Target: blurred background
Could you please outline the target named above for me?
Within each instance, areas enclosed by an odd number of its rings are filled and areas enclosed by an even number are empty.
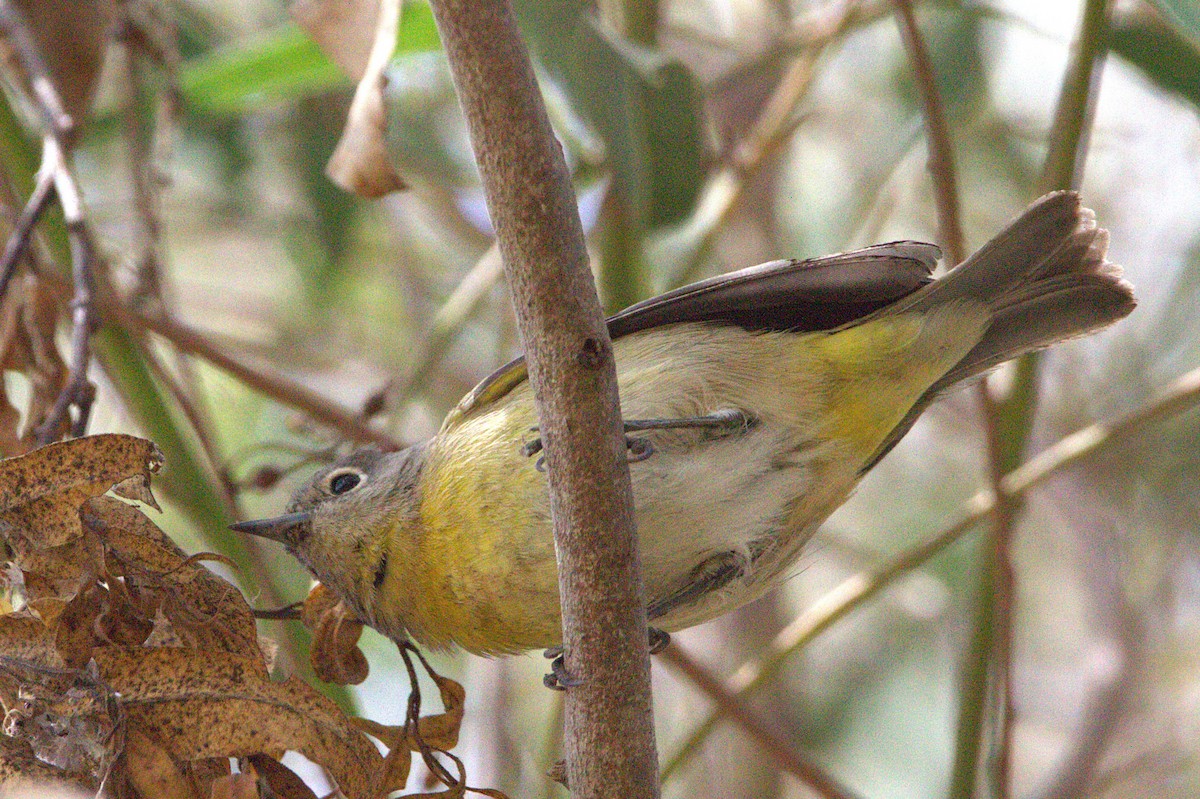
[[[342,191],[323,172],[344,127],[355,84],[308,37],[283,3],[266,0],[131,0],[119,4],[117,29],[75,157],[91,227],[127,306],[157,320],[139,334],[98,339],[93,431],[141,431],[167,451],[161,524],[187,551],[222,550],[242,566],[228,573],[260,608],[303,599],[309,584],[299,565],[274,546],[248,548],[223,530],[230,516],[274,515],[320,462],[364,437],[410,444],[428,437],[467,389],[520,350],[471,153],[428,5],[406,2],[396,52],[386,71],[386,150],[409,189],[371,200]],[[845,580],[902,558],[965,516],[965,502],[988,485],[989,457],[978,391],[966,389],[939,401],[820,532],[784,589],[728,617],[674,636],[682,653],[719,679],[769,658],[774,670],[745,700],[774,735],[859,796],[1190,797],[1200,794],[1200,414],[1174,411],[1050,477],[1018,503],[1005,545],[1016,587],[1005,593],[988,521],[893,573],[868,601],[781,655],[771,641]],[[920,92],[890,1],[669,0],[591,5],[573,0],[515,0],[575,182],[602,299],[609,311],[691,280],[775,258],[805,258],[895,239],[939,240]],[[967,251],[978,247],[1043,191],[1074,179],[1112,238],[1110,255],[1138,290],[1139,310],[1112,329],[990,376],[1004,445],[990,457],[1008,469],[1076,430],[1148,406],[1174,380],[1200,365],[1200,13],[1191,2],[928,1],[915,8],[948,120]],[[471,785],[498,787],[515,797],[567,795],[542,775],[558,757],[559,697],[542,688],[540,655],[496,660],[434,652],[434,665],[467,686],[467,719],[459,747]],[[821,797],[738,725],[723,719],[696,735],[714,705],[668,658],[654,664],[656,715],[667,797]],[[393,644],[367,631],[370,677],[354,689],[326,688],[340,702],[381,723],[403,722],[406,678]],[[1096,66],[1077,110],[1064,116],[1081,131],[1064,164],[1051,161],[1073,41],[1080,61]],[[18,188],[33,174],[20,159],[22,108],[4,111],[5,173]],[[262,629],[281,643],[280,668],[308,674],[299,623],[269,622]],[[19,412],[37,391],[27,374],[5,367],[3,390]],[[319,790],[322,774],[288,755]]]

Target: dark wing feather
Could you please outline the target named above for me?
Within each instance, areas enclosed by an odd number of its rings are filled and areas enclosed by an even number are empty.
[[[894,242],[836,255],[802,261],[788,260],[770,262],[710,278],[632,305],[607,320],[612,339],[664,325],[688,322],[731,324],[751,331],[781,331],[813,332],[833,329],[856,320],[907,295],[929,282],[930,274],[941,252],[935,245],[916,242]]]
[[[710,278],[633,305],[608,319],[609,334],[613,339],[666,325],[690,322],[733,325],[752,331],[780,331],[814,332],[834,329],[856,321],[908,295],[927,284],[941,251],[933,244],[904,241],[803,261],[774,261]],[[517,358],[489,375],[467,394],[443,422],[443,431],[455,425],[465,417],[505,395],[528,377],[524,358]]]

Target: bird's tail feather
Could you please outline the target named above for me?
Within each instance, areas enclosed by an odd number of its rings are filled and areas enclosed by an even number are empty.
[[[986,303],[992,311],[987,331],[961,361],[924,393],[867,463],[864,472],[888,452],[940,392],[1015,357],[1104,327],[1128,315],[1135,306],[1131,285],[1122,279],[1120,267],[1106,260],[1108,232],[1097,227],[1093,211],[1083,207],[1075,192],[1057,192],[1044,196],[991,241],[952,271],[888,310],[921,310],[964,299]]]

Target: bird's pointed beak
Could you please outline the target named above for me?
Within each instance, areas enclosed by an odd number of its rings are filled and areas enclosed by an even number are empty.
[[[283,515],[278,517],[240,522],[230,525],[230,529],[242,533],[249,534],[276,541],[288,545],[296,545],[305,534],[305,529],[311,521],[312,517],[311,510]]]

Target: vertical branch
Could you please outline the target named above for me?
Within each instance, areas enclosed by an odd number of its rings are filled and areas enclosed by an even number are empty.
[[[982,557],[978,608],[972,637],[965,653],[955,758],[951,784],[951,796],[974,796],[977,772],[986,730],[989,704],[998,703],[998,719],[1001,731],[993,760],[992,779],[997,796],[1008,797],[1012,710],[1010,675],[1011,669],[1012,609],[1013,583],[1010,554],[1013,531],[1013,514],[1011,504],[999,488],[1005,471],[1007,446],[1001,435],[999,421],[1000,409],[985,380],[979,384],[978,393],[984,421],[988,458],[988,478],[996,497],[993,530]],[[957,190],[951,141],[930,58],[916,23],[911,0],[895,0],[902,38],[910,55],[925,117],[931,174],[938,217],[939,237],[951,261],[956,265],[965,259],[966,254],[960,219],[960,202]]]
[[[566,696],[565,741],[568,777],[573,795],[591,797],[657,797],[657,763],[653,732],[645,615],[612,348],[592,280],[570,180],[559,144],[554,137],[510,5],[504,0],[434,0],[433,9],[466,119],[507,275],[535,395],[548,467],[550,502],[559,566],[566,668],[575,683]]]
[[[952,145],[941,99],[929,54],[917,26],[911,0],[895,0],[901,36],[911,60],[925,120],[929,170],[931,175],[937,212],[939,241],[953,265],[961,263],[966,256],[960,217],[960,201],[957,188]]]
[[[1082,178],[1082,167],[1085,162],[1089,130],[1103,64],[1107,50],[1106,44],[1110,21],[1109,0],[1086,0],[1078,35],[1073,45],[1072,56],[1065,74],[1050,134],[1049,147],[1038,193],[1061,189],[1078,188]]]

